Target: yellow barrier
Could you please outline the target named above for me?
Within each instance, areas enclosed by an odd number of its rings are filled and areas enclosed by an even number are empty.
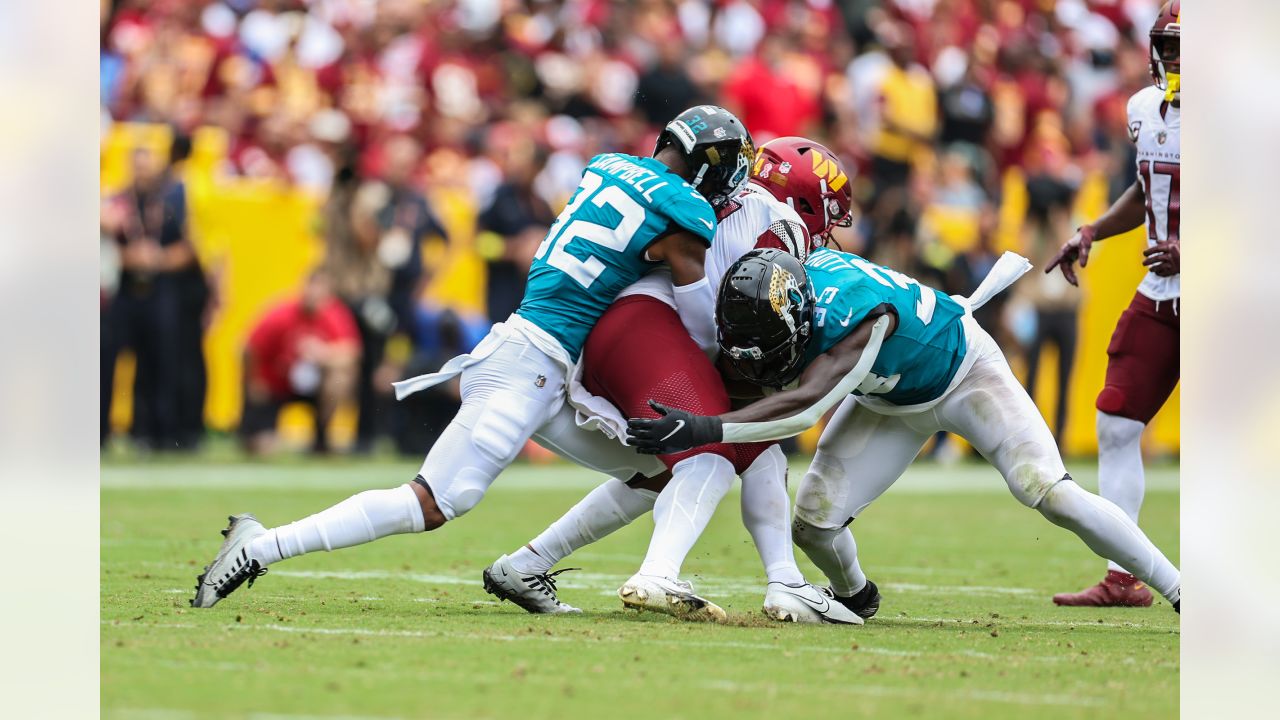
[[[227,140],[219,129],[201,129],[193,139],[193,153],[182,176],[188,185],[193,239],[205,267],[218,275],[221,304],[205,340],[210,382],[205,414],[211,429],[234,429],[240,414],[240,353],[253,322],[273,301],[297,291],[307,270],[322,258],[323,246],[317,234],[318,200],[303,192],[274,183],[220,177],[217,169],[226,156]],[[1084,294],[1080,321],[1081,331],[1064,445],[1070,454],[1096,451],[1093,401],[1104,380],[1107,344],[1119,314],[1128,303],[1144,272],[1140,262],[1144,241],[1141,229],[1098,245],[1089,268],[1081,274]],[[436,274],[426,298],[476,313],[483,309],[485,265],[471,248],[476,212],[463,188],[435,189],[432,198],[453,241],[449,250],[425,258]],[[116,190],[128,182],[128,149],[144,144],[166,153],[170,132],[164,127],[122,124],[114,127],[104,140],[101,156],[101,185],[104,193]],[[1016,171],[1005,178],[998,244],[1002,249],[1017,249],[1019,223],[1025,212],[1026,194]],[[1150,450],[1175,453],[1179,446],[1179,396],[1177,392],[1154,421],[1148,440]],[[1077,199],[1077,217],[1095,219],[1106,207],[1106,179],[1096,176],[1085,183]],[[1034,394],[1047,418],[1055,408],[1056,361],[1051,352],[1043,358],[1045,368]],[[117,404],[112,416],[115,427],[127,425],[130,405],[128,383],[117,383]],[[801,444],[811,447],[817,433],[808,433]]]

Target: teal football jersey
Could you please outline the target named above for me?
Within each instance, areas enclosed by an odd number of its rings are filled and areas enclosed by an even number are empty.
[[[948,296],[889,268],[873,264],[858,256],[823,248],[812,252],[806,263],[806,270],[816,298],[813,322],[814,334],[806,351],[806,364],[831,348],[854,331],[858,324],[876,309],[885,306],[897,316],[897,329],[883,344],[870,375],[854,393],[873,395],[896,405],[912,405],[938,399],[945,391],[965,358],[966,340],[962,322],[964,308]]]
[[[657,160],[613,153],[595,156],[586,169],[578,189],[550,229],[531,266],[524,298],[516,312],[554,337],[576,362],[589,332],[618,294],[658,264],[644,259],[647,248],[673,230],[686,230],[710,245],[716,229],[717,218],[710,204],[689,184]]]

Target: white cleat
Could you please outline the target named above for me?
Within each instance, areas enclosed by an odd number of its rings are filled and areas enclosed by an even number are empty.
[[[668,614],[684,620],[722,623],[727,621],[727,613],[717,605],[695,594],[690,583],[677,579],[636,573],[617,592],[625,607],[641,610],[648,610]]]
[[[864,624],[864,619],[836,601],[830,590],[817,587],[808,583],[793,585],[776,582],[769,582],[763,606],[764,614],[773,619],[784,622],[840,624],[860,625]]]
[[[226,538],[214,559],[198,577],[195,596],[191,601],[191,607],[210,608],[246,582],[251,587],[256,579],[267,572],[256,560],[249,557],[248,549],[251,542],[267,530],[252,514],[229,516],[230,525],[221,533]]]
[[[558,600],[556,593],[556,575],[576,568],[567,568],[551,573],[537,574],[521,573],[515,570],[507,555],[503,555],[484,571],[482,576],[485,591],[501,600],[510,601],[532,614],[551,614],[580,613],[581,610]]]

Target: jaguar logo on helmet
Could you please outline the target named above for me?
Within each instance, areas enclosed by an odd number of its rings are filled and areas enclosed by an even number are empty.
[[[786,324],[789,330],[793,333],[797,331],[795,320],[795,304],[801,303],[803,299],[797,280],[793,274],[779,265],[775,264],[772,269],[772,273],[770,281],[769,298],[772,309]]]

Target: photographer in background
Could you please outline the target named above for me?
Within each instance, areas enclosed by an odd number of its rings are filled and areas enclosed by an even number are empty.
[[[316,427],[311,451],[319,455],[329,452],[327,431],[329,422],[340,405],[354,401],[356,372],[361,352],[360,335],[351,313],[333,293],[331,280],[324,270],[315,270],[308,276],[300,296],[280,303],[266,313],[252,329],[244,354],[243,374],[244,382],[243,409],[240,431],[246,450],[257,456],[273,450],[276,424],[280,410],[286,403],[298,401],[313,406]]]

